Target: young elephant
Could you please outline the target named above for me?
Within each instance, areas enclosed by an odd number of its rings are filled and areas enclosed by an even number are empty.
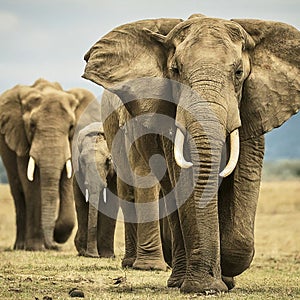
[[[72,171],[70,142],[73,136],[75,126],[81,113],[94,99],[94,95],[84,89],[73,89],[65,92],[57,82],[49,82],[43,79],[38,79],[32,86],[18,85],[0,95],[0,154],[6,169],[16,211],[16,227],[17,234],[14,249],[36,250],[51,249],[58,249],[58,243],[64,243],[71,234],[75,221],[75,213],[72,186]]]
[[[74,180],[74,195],[76,207],[78,224],[78,228],[75,240],[75,245],[79,255],[90,257],[114,257],[114,236],[116,221],[118,210],[118,206],[111,203],[108,204],[109,196],[106,196],[106,187],[113,193],[116,191],[116,176],[112,164],[111,156],[106,143],[103,132],[102,124],[98,122],[94,122],[80,130],[77,141],[78,151],[78,170],[75,174],[76,180]],[[112,205],[109,209],[109,216],[103,213],[104,206]]]

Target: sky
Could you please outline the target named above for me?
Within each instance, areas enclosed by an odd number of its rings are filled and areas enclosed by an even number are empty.
[[[187,19],[192,13],[201,13],[209,16],[227,19],[234,18],[250,18],[281,21],[293,25],[300,30],[300,0],[235,0],[231,1],[217,0],[146,0],[111,0],[107,1],[99,0],[53,0],[49,1],[39,0],[0,0],[0,93],[18,84],[31,85],[37,78],[42,77],[50,81],[57,81],[61,83],[64,89],[79,87],[87,88],[97,96],[101,94],[102,89],[94,83],[81,78],[85,65],[83,57],[90,47],[105,34],[116,26],[141,19],[166,17]]]

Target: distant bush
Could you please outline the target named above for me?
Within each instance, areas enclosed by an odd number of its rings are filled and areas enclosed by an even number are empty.
[[[263,180],[281,180],[300,179],[300,160],[282,160],[278,161],[268,161],[264,162],[263,173]]]
[[[3,163],[1,157],[0,158],[0,183],[8,183],[8,181],[5,168],[4,169]]]

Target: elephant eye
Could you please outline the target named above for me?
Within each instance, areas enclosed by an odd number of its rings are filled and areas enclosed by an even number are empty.
[[[74,131],[75,127],[72,123],[69,128],[69,138],[72,138],[74,133]]]
[[[112,163],[112,158],[110,155],[106,160],[106,166],[109,168]]]
[[[36,129],[36,123],[32,120],[30,120],[30,130],[33,131]]]
[[[235,75],[238,80],[240,80],[242,78],[243,74],[243,70],[241,67],[239,68],[235,71]]]
[[[171,65],[170,70],[174,73],[179,74],[179,71],[178,66],[175,59],[174,59]]]

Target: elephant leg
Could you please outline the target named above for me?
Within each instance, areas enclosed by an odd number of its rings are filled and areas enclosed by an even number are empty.
[[[35,176],[34,182],[29,182],[26,176],[27,172],[27,166],[28,160],[22,158],[18,158],[18,166],[19,174],[23,174],[20,176],[25,198],[26,216],[25,250],[38,251],[44,250],[44,242],[43,235],[41,227],[41,199],[40,184],[39,175]]]
[[[60,183],[60,195],[59,210],[58,217],[55,224],[54,233],[54,240],[59,243],[65,243],[70,236],[75,225],[75,210],[74,205],[73,184],[72,179],[67,179],[66,169],[62,173]]]
[[[76,181],[76,179],[74,176],[73,180],[74,180],[73,184],[74,196],[75,201],[76,209],[77,220],[78,226],[74,242],[75,244],[76,249],[79,255],[84,255],[86,251],[87,247],[87,234],[88,230],[87,226],[88,222],[88,210],[89,204],[86,202],[85,197],[81,191]]]
[[[230,177],[223,180],[219,192],[219,213],[220,227],[221,249],[221,261],[222,275],[226,277],[233,277],[238,275],[247,269],[251,264],[254,254],[254,224],[257,202],[259,194],[264,151],[264,136],[254,139],[241,142],[239,161],[234,173]]]
[[[168,280],[167,285],[169,287],[179,287],[182,285],[186,272],[186,254],[180,221],[173,186],[176,186],[176,171],[173,166],[174,157],[173,156],[173,146],[169,139],[162,137],[162,145],[165,150],[165,154],[168,170],[168,172],[161,182],[162,191],[164,195],[165,199],[165,210],[166,208],[168,222],[172,237],[172,272]]]
[[[167,264],[171,267],[172,267],[172,239],[171,232],[168,219],[169,218],[165,217],[161,219],[160,220],[160,229],[162,246],[164,259]],[[161,215],[161,210],[160,213]]]
[[[185,277],[186,273],[186,254],[184,246],[184,242],[181,228],[179,219],[178,210],[168,215],[168,220],[173,237],[174,235],[172,246],[172,272],[167,282],[167,287],[181,287]]]
[[[117,186],[118,196],[120,199],[120,206],[123,212],[125,220],[124,224],[125,230],[125,252],[124,256],[122,260],[122,268],[128,267],[132,267],[134,262],[135,262],[137,253],[136,254],[137,240],[137,224],[135,223],[126,222],[126,217],[128,214],[132,215],[134,220],[136,217],[136,213],[135,208],[129,212],[126,205],[126,201],[133,203],[134,201],[134,194],[133,187],[128,185],[119,178],[117,178]]]
[[[108,187],[109,191],[105,190],[107,199],[106,204],[102,196],[104,195],[100,194],[100,210],[98,216],[98,250],[100,257],[105,257],[109,258],[111,257],[115,257],[114,250],[114,239],[116,223],[118,212],[119,206],[119,202],[117,197],[112,195],[116,195],[115,184],[113,189],[109,183]],[[110,194],[113,198],[115,199],[110,199]]]
[[[145,210],[137,208],[137,218],[138,222],[137,227],[137,256],[135,261],[132,267],[136,269],[149,270],[151,269],[156,270],[162,270],[164,271],[168,268],[164,260],[160,235],[159,212],[158,202],[159,196],[159,185],[149,188],[135,188],[135,198],[137,203],[141,204],[144,202],[152,204],[150,209],[147,213],[153,215],[153,221],[147,222],[143,221]]]
[[[116,223],[116,219],[112,218],[111,218],[100,212],[99,211],[98,222],[98,232],[100,232],[100,234],[98,234],[98,252],[100,257],[111,258],[115,257],[114,250],[114,238]]]
[[[24,194],[22,188],[18,172],[17,159],[16,154],[7,147],[2,134],[0,134],[0,152],[4,166],[5,166],[11,193],[14,201],[16,217],[16,238],[13,249],[17,250],[21,250],[25,248],[25,239],[26,217],[26,211]]]
[[[87,242],[87,249],[85,255],[85,256],[90,257],[99,257],[97,246],[97,237],[98,231],[97,233],[98,213],[99,200],[99,196],[98,194],[96,195],[90,195],[89,208],[88,217],[88,221]]]
[[[25,233],[26,225],[26,208],[24,196],[19,178],[9,178],[8,174],[8,178],[10,185],[14,187],[12,188],[11,189],[11,193],[13,197],[15,206],[16,220],[16,238],[13,249],[16,250],[21,250],[25,249],[25,237],[26,231]]]
[[[122,260],[122,267],[124,268],[128,267],[132,267],[136,259],[137,251],[136,252],[137,240],[137,228],[136,223],[133,223],[125,222],[124,227],[125,225],[125,254]]]

